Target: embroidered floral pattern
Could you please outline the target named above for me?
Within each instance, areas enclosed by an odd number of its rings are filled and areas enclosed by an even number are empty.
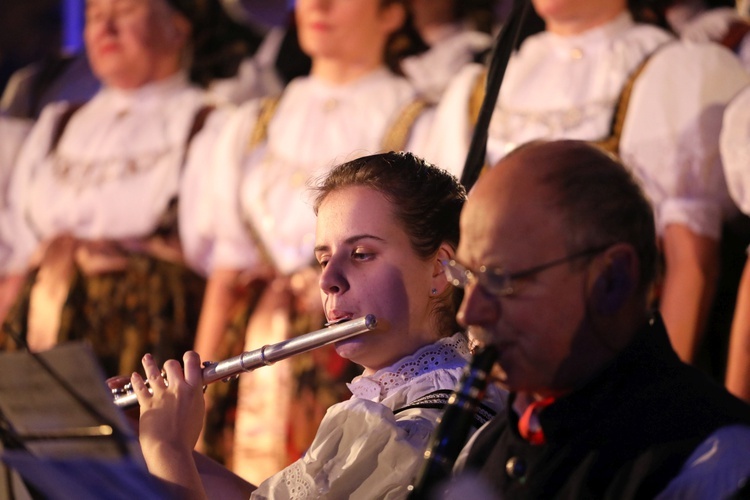
[[[117,157],[86,161],[71,159],[55,152],[52,158],[51,167],[54,176],[60,183],[73,185],[79,191],[92,187],[97,187],[109,182],[117,181],[144,173],[157,167],[167,156],[180,154],[180,148],[174,146],[160,151],[145,153],[139,157],[123,158]]]
[[[567,109],[536,111],[513,109],[498,107],[491,124],[491,136],[499,138],[505,142],[512,142],[515,133],[519,130],[537,129],[543,131],[542,136],[547,137],[566,137],[571,135],[573,131],[593,120],[601,120],[605,126],[610,122],[616,100],[617,95],[611,99],[587,103],[579,107],[572,107]],[[606,135],[606,128],[601,132]]]
[[[379,397],[384,397],[392,390],[408,383],[418,376],[440,369],[464,365],[470,354],[466,337],[462,334],[456,334],[451,337],[441,339],[437,342],[422,348],[412,355],[405,357],[392,366],[381,370],[372,375],[358,377],[348,386],[355,396],[371,399],[379,393]]]
[[[306,474],[301,465],[301,461],[297,461],[283,470],[283,480],[288,489],[290,500],[310,498],[313,498],[313,493],[315,486],[310,477]]]

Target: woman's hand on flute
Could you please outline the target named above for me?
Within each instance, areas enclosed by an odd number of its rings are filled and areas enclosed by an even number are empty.
[[[173,486],[183,493],[189,492],[190,498],[202,498],[202,485],[191,453],[202,428],[205,410],[204,406],[202,369],[199,355],[192,350],[183,355],[184,371],[177,360],[168,360],[164,365],[165,379],[151,355],[147,354],[143,359],[144,372],[153,394],[149,392],[142,377],[135,372],[131,377],[132,387],[137,396],[140,408],[139,440],[150,472]]]

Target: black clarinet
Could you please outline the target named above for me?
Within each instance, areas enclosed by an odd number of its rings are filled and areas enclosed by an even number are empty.
[[[455,462],[468,437],[474,423],[475,415],[484,397],[491,369],[497,357],[497,349],[491,345],[487,345],[475,353],[470,364],[466,367],[458,386],[449,398],[445,411],[438,421],[438,425],[424,454],[424,463],[413,484],[408,487],[408,500],[425,500],[430,499],[435,487],[449,479]]]

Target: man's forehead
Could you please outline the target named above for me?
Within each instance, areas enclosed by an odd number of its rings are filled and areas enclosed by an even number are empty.
[[[554,208],[549,191],[542,186],[532,183],[527,180],[515,184],[496,185],[497,189],[485,189],[472,191],[461,215],[461,244],[459,248],[459,258],[474,261],[478,259],[486,260],[482,264],[499,264],[498,260],[515,260],[525,254],[535,252],[536,247],[545,247],[557,246],[563,240],[561,228],[563,224],[559,211]],[[485,188],[493,186],[485,184]]]

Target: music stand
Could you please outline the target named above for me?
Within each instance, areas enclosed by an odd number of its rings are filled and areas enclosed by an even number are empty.
[[[134,432],[121,411],[114,403],[101,368],[90,348],[84,343],[70,342],[41,353],[23,351],[0,353],[0,438],[4,446],[0,459],[22,476],[32,489],[51,499],[99,499],[162,498],[166,496],[159,482],[148,473]]]

